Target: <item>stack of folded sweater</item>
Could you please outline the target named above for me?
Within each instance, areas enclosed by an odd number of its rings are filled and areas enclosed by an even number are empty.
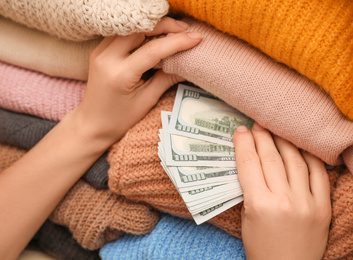
[[[255,120],[274,133],[287,139],[299,147],[312,153],[334,167],[329,169],[333,216],[324,259],[348,259],[353,257],[353,239],[350,235],[353,229],[353,120],[353,87],[351,79],[353,75],[353,27],[353,4],[348,0],[337,1],[277,0],[249,1],[187,0],[169,0],[173,13],[192,16],[182,18],[190,24],[189,30],[203,32],[204,40],[193,49],[176,54],[160,62],[156,67],[168,73],[174,73],[210,92]],[[197,259],[213,255],[217,259],[245,259],[241,241],[240,204],[199,226],[192,222],[186,206],[161,166],[157,155],[158,131],[161,127],[160,111],[171,111],[176,91],[172,88],[164,94],[155,107],[87,171],[83,177],[68,193],[33,239],[42,249],[62,259],[118,259],[173,258],[194,255]],[[123,35],[151,29],[168,10],[168,3],[162,0],[148,1],[109,1],[89,2],[57,0],[48,3],[44,0],[28,1],[13,1],[5,2],[0,8],[0,123],[0,171],[15,161],[38,142],[56,123],[79,104],[85,91],[89,54],[104,36],[119,34]],[[220,246],[213,248],[209,246],[215,242]]]

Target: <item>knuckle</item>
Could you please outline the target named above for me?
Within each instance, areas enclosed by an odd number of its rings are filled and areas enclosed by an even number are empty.
[[[291,161],[292,159],[292,161],[296,168],[303,170],[307,170],[307,165],[303,158],[304,157],[302,157],[298,155],[293,155]]]
[[[287,217],[292,215],[295,211],[293,205],[293,203],[291,199],[288,195],[283,194],[278,200],[277,202],[278,214],[279,212],[280,216]]]
[[[245,201],[244,206],[244,212],[247,216],[254,217],[259,217],[264,216],[267,212],[271,211],[271,207],[268,202],[268,200],[260,199],[262,198],[256,198],[258,199],[254,199]]]
[[[156,40],[151,41],[146,44],[144,49],[145,51],[145,55],[148,57],[154,57],[158,55],[159,52],[160,54],[161,49],[162,45],[161,47],[160,40],[159,42],[157,38]]]
[[[282,160],[282,159],[278,152],[274,151],[269,151],[271,152],[268,152],[260,156],[261,160],[261,162],[266,163],[274,163],[281,162]]]
[[[257,161],[258,161],[258,156],[256,152],[254,151],[244,151],[239,154],[236,159],[238,165],[239,164],[246,165],[251,164]]]

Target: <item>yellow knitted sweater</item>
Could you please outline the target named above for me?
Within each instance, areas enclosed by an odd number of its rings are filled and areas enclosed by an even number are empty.
[[[338,107],[348,118],[353,119],[353,1],[349,0],[264,0],[260,1],[248,0],[169,0],[172,11],[187,14],[210,24],[222,31],[238,37],[258,48],[277,61],[285,64],[314,81],[324,89],[332,98]]]

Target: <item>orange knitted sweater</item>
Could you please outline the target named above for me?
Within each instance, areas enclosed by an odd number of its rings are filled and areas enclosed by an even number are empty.
[[[205,0],[169,0],[171,11],[190,15],[212,25],[220,30],[236,36],[248,42],[276,60],[285,64],[311,79],[323,88],[332,98],[338,107],[348,118],[353,119],[353,5],[353,0],[269,0],[257,1]]]

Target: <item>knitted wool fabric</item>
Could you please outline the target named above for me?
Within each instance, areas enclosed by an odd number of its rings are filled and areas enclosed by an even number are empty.
[[[100,248],[107,243],[117,239],[123,236],[125,232],[138,235],[149,233],[154,229],[159,220],[159,212],[142,202],[130,201],[114,193],[108,189],[97,189],[83,180],[80,180],[73,186],[53,212],[49,218],[53,222],[68,228],[72,234],[73,238],[84,248],[91,250],[95,250]],[[11,165],[25,154],[25,150],[6,145],[0,143],[0,172]]]
[[[122,238],[116,241],[107,244],[101,249],[99,254],[103,260],[110,260],[127,259],[131,260],[154,259],[193,259],[242,260],[246,259],[244,248],[241,240],[229,235],[225,232],[207,223],[197,226],[193,221],[181,219],[163,213],[159,222],[155,229],[150,234],[139,236],[127,234]]]
[[[353,125],[351,121],[344,118],[328,95],[309,80],[285,66],[277,63],[262,53],[234,37],[228,36],[204,24],[193,19],[185,20],[191,24],[190,31],[201,31],[204,36],[202,42],[195,47],[187,51],[181,52],[164,60],[160,65],[165,72],[177,74],[207,90],[248,115],[273,132],[317,156],[329,164],[337,164],[342,163],[341,153],[349,168],[353,171],[353,135]],[[0,106],[15,111],[34,114],[38,116],[56,121],[79,104],[84,92],[85,82],[60,80],[0,63]]]
[[[212,93],[234,107],[238,109],[274,133],[292,142],[298,147],[308,151],[331,165],[342,164],[341,154],[348,168],[353,172],[353,122],[344,117],[327,93],[320,89],[311,81],[285,66],[275,62],[271,59],[254,48],[235,38],[220,32],[209,26],[191,19],[186,19],[191,24],[190,31],[200,31],[203,35],[203,41],[192,49],[176,54],[163,60],[161,66],[166,73],[176,74]]]
[[[327,249],[323,259],[325,260],[332,259],[353,259],[353,225],[352,227],[353,219],[353,174],[346,169],[338,178],[333,188],[331,187],[332,214],[332,218],[328,240]]]
[[[69,112],[76,108],[81,101],[83,97],[86,86],[86,82],[60,78],[50,77],[41,73],[24,69],[4,63],[0,63],[0,107],[16,112],[29,114],[53,121],[59,121]]]
[[[7,168],[20,158],[26,153],[26,150],[22,149],[9,145],[4,144],[0,142],[0,172],[1,172]]]
[[[22,114],[6,110],[0,108],[0,142],[28,150],[37,144],[57,123],[57,122],[47,120],[26,114]],[[108,153],[106,152],[90,167],[82,177],[85,180],[95,187],[98,188],[108,188],[108,173],[109,165],[107,161],[107,157]]]
[[[71,233],[66,227],[55,224],[51,221],[47,220],[36,234],[30,245],[35,247],[48,254],[58,259],[69,260],[99,260],[100,258],[98,252],[98,250],[92,251],[82,248],[80,244],[78,244],[76,240],[74,240]]]
[[[145,202],[146,203],[161,211],[183,218],[192,218],[186,206],[176,189],[160,164],[160,160],[158,156],[158,129],[162,127],[160,120],[160,111],[171,111],[174,92],[168,92],[151,112],[140,122],[130,129],[121,141],[113,146],[108,157],[108,161],[111,166],[108,172],[109,176],[109,186],[112,191],[130,200]],[[346,235],[351,233],[353,229],[353,215],[351,211],[353,208],[353,198],[350,197],[353,192],[353,176],[348,170],[340,177],[339,174],[345,166],[341,166],[329,171],[332,195],[332,208],[333,215],[325,257],[325,259],[339,259],[347,255],[353,255],[353,236],[348,238]],[[241,209],[242,203],[237,205],[209,220],[208,222],[222,229],[228,233],[237,237],[241,237]],[[339,185],[341,182],[336,183],[337,178],[343,179],[344,185]]]
[[[80,80],[87,80],[88,74],[89,56],[93,49],[101,42],[101,38],[88,41],[78,42],[60,39],[44,32],[33,29],[0,16],[0,60],[4,62],[40,72],[53,77],[61,77]]]
[[[55,209],[49,219],[55,223],[67,227],[80,245],[89,250],[95,250],[100,248],[105,244],[121,237],[125,232],[139,235],[151,232],[155,227],[159,220],[159,213],[144,203],[127,200],[121,196],[117,195],[108,189],[97,189],[84,181],[80,180],[74,185],[61,202]]]
[[[104,36],[123,35],[152,30],[157,23],[168,11],[169,6],[167,0],[111,0],[91,1],[69,0],[55,0],[51,1],[41,0],[6,0],[0,6],[0,14],[26,26],[55,35],[61,38],[72,40],[81,41],[95,38],[100,35]]]
[[[172,10],[185,13],[208,23],[223,31],[236,36],[248,42],[276,60],[285,64],[311,79],[323,88],[332,98],[342,112],[351,119],[353,119],[353,40],[353,2],[349,0],[338,1],[334,0],[272,0],[250,1],[212,0],[169,0]]]

